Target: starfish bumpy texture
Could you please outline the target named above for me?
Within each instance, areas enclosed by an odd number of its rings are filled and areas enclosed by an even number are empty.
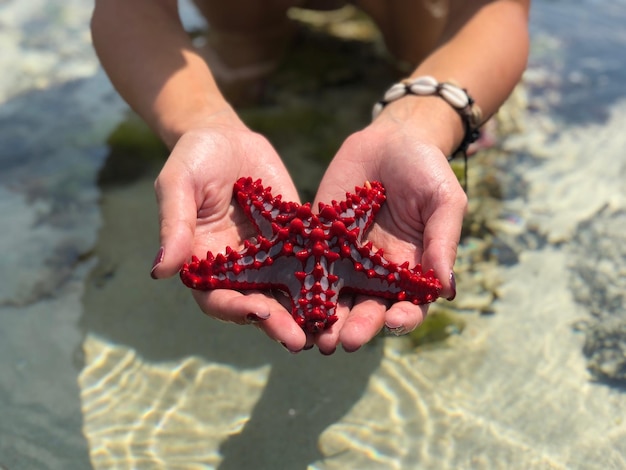
[[[320,204],[318,214],[313,213],[309,204],[282,201],[281,195],[273,196],[270,187],[264,188],[260,180],[254,181],[250,178],[241,178],[234,184],[234,196],[259,233],[255,239],[244,241],[244,248],[238,252],[227,246],[224,254],[207,253],[206,260],[195,257],[181,269],[180,276],[186,286],[200,290],[209,290],[223,288],[241,290],[278,288],[291,297],[293,318],[307,333],[316,333],[330,327],[336,320],[337,299],[341,292],[358,293],[398,301],[409,301],[415,304],[425,304],[438,299],[442,285],[431,270],[423,274],[420,264],[409,270],[408,262],[399,265],[385,259],[382,250],[374,251],[371,243],[362,244],[362,238],[385,199],[384,187],[378,182],[366,182],[363,187],[356,187],[354,194],[347,192],[345,201]]]

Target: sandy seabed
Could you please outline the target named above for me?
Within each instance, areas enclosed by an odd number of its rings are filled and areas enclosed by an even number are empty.
[[[508,177],[525,190],[505,200],[499,227],[510,240],[531,233],[537,243],[516,245],[518,263],[492,268],[500,281],[491,316],[467,315],[467,327],[439,347],[412,350],[403,338],[378,339],[356,353],[324,357],[312,351],[293,357],[254,330],[210,321],[199,313],[188,292],[176,279],[155,283],[146,274],[157,246],[152,173],[130,185],[110,188],[100,197],[93,181],[107,153],[102,143],[126,110],[105,79],[90,48],[87,28],[90,6],[81,1],[32,1],[0,4],[2,60],[0,127],[4,144],[0,152],[0,214],[3,219],[0,302],[0,468],[214,468],[424,469],[461,468],[617,469],[626,467],[625,390],[594,379],[620,373],[622,310],[626,269],[624,230],[626,165],[623,155],[626,102],[615,100],[602,122],[565,123],[544,103],[532,103],[522,131],[502,144],[508,155],[527,155]],[[548,43],[557,57],[563,44],[542,29],[536,36],[535,56]],[[550,73],[549,61],[527,73],[526,85],[538,88]]]
[[[224,468],[242,468],[260,461],[291,464],[290,468],[367,468],[621,468],[626,466],[626,425],[620,417],[626,403],[624,392],[592,380],[582,350],[585,339],[573,326],[589,314],[572,292],[572,264],[578,254],[572,244],[578,224],[589,223],[608,210],[620,212],[624,207],[620,176],[605,177],[599,169],[615,160],[611,152],[623,148],[619,140],[607,147],[605,135],[617,135],[626,123],[626,106],[619,104],[606,124],[581,127],[563,132],[549,144],[545,144],[545,123],[525,131],[527,149],[545,159],[523,175],[529,187],[524,201],[513,199],[504,204],[512,232],[533,229],[549,240],[542,248],[522,250],[516,265],[496,268],[501,281],[493,316],[469,316],[466,329],[439,348],[407,352],[403,339],[389,338],[349,357],[281,357],[284,353],[263,338],[245,333],[242,344],[262,350],[258,363],[250,363],[250,353],[237,345],[237,330],[211,322],[199,327],[208,342],[221,341],[233,356],[212,361],[214,346],[198,349],[195,356],[183,356],[179,360],[154,363],[127,346],[90,333],[85,340],[86,365],[80,376],[85,426],[91,449],[99,449],[94,463],[102,469],[147,456],[173,463],[183,461],[214,465],[226,458]],[[134,212],[127,201],[140,206],[151,194],[148,182],[105,195],[104,216],[115,214],[114,228],[100,237],[102,260],[115,253],[119,260],[131,257],[106,284],[87,293],[90,316],[118,318],[118,302],[140,322],[151,314],[155,323],[168,322],[167,305],[178,308],[182,323],[196,320],[193,305],[182,300],[177,282],[157,294],[148,282],[135,285],[142,290],[121,300],[103,301],[128,287],[135,277],[146,275],[131,258],[149,259],[152,251],[139,241],[120,249],[118,243],[132,231]],[[326,422],[318,438],[319,456],[305,463],[297,445],[311,446],[318,436],[282,436],[280,458],[258,449],[277,449],[274,438],[259,431],[291,426],[306,434],[312,406],[318,414],[332,405],[332,399],[323,400],[324,390],[299,389],[303,400],[293,400],[294,389],[313,377],[326,378],[333,375],[326,368],[336,368],[335,381],[346,380],[344,369],[334,361],[347,361],[349,370],[362,381],[357,399],[343,408],[336,422]],[[569,186],[594,187],[593,178],[603,179],[603,185],[581,200],[573,191],[571,206],[565,203]],[[263,423],[253,417],[255,406],[270,407],[256,400],[272,403],[276,413],[265,413]],[[224,456],[219,448],[241,431],[257,440],[234,441]],[[292,386],[271,386],[272,391],[284,396],[262,397],[269,380],[292,382]],[[371,375],[358,371],[360,360],[373,361]],[[201,455],[198,446],[181,446],[181,442],[204,442]],[[134,224],[145,226],[155,222],[147,220]],[[256,450],[243,451],[252,441]],[[604,153],[594,153],[595,146],[602,146]],[[333,397],[344,392],[337,385]],[[592,152],[598,157],[592,160],[586,157]],[[136,411],[145,410],[140,421]],[[157,297],[146,304],[145,297]]]

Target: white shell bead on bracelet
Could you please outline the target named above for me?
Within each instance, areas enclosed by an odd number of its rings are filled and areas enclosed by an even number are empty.
[[[391,86],[385,94],[382,100],[375,104],[372,110],[372,119],[375,119],[382,111],[386,105],[403,97],[410,94],[420,96],[438,96],[459,112],[466,125],[475,130],[480,126],[481,116],[480,109],[474,105],[466,90],[450,82],[439,83],[434,77],[426,75],[411,79],[406,79]]]
[[[383,103],[377,102],[374,106],[372,112],[372,120],[376,119],[376,118],[382,111],[384,107]]]
[[[430,95],[435,93],[438,85],[437,81],[434,77],[430,76],[422,76],[408,83],[410,89],[412,93],[419,95]]]
[[[388,89],[383,98],[384,102],[391,102],[396,100],[406,95],[407,94],[406,87],[403,83],[397,83]]]
[[[469,98],[466,92],[465,92],[460,88],[454,85],[447,83],[441,84],[440,92],[441,96],[452,106],[458,109],[462,109],[469,105]]]

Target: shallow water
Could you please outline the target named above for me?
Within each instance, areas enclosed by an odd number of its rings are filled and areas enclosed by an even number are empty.
[[[477,275],[463,269],[479,240],[468,239],[460,255],[459,297],[452,306],[466,326],[442,344],[417,349],[405,338],[379,338],[357,353],[324,357],[313,352],[292,356],[251,329],[219,324],[199,314],[186,289],[176,280],[155,283],[146,275],[157,245],[156,216],[152,185],[155,169],[149,164],[128,183],[96,185],[107,155],[106,138],[126,116],[126,108],[112,90],[91,51],[87,26],[91,7],[80,0],[0,1],[0,169],[0,215],[4,225],[0,241],[0,469],[160,468],[427,468],[626,468],[626,425],[621,417],[626,403],[626,315],[624,308],[626,269],[626,172],[624,127],[626,123],[625,3],[587,0],[579,2],[535,1],[532,21],[533,49],[525,84],[527,107],[512,106],[522,130],[507,137],[496,155],[504,199],[488,226],[496,233],[491,251],[503,263],[479,263]],[[274,93],[280,109],[268,107],[274,121],[292,125],[291,133],[313,132],[325,137],[311,146],[268,125],[253,110],[246,117],[271,133],[295,173],[312,175],[312,181],[297,181],[306,196],[322,170],[315,160],[351,126],[358,126],[388,76],[362,77],[343,70],[322,84],[298,83],[297,97]],[[306,101],[308,95],[331,101],[347,94],[343,82],[368,84],[350,96],[353,112],[325,113]],[[469,177],[480,180],[485,176],[474,164]],[[322,124],[331,117],[336,136]]]

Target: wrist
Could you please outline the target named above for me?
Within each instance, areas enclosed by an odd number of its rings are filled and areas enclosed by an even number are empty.
[[[390,137],[397,133],[407,133],[421,142],[430,144],[438,148],[445,155],[450,155],[457,147],[463,139],[464,133],[464,127],[461,119],[454,109],[438,96],[409,96],[388,104],[370,126],[375,129],[386,134]]]
[[[165,144],[171,149],[175,146],[177,142],[183,135],[195,130],[202,129],[219,127],[242,128],[246,127],[233,109],[225,101],[223,106],[206,106],[191,110],[183,110],[178,113],[163,113],[161,119],[157,119],[157,132]]]
[[[389,88],[382,99],[374,105],[372,114],[374,120],[390,105],[397,102],[402,103],[402,107],[396,105],[396,116],[408,123],[416,120],[421,123],[425,123],[435,128],[448,127],[449,131],[438,135],[450,137],[453,142],[458,140],[456,137],[458,126],[447,126],[450,122],[451,110],[459,117],[455,121],[461,123],[463,133],[461,140],[455,146],[450,158],[459,152],[465,154],[468,146],[478,138],[482,115],[480,108],[475,103],[466,90],[451,82],[439,82],[432,76],[423,75],[418,77],[405,79]],[[422,98],[437,98],[434,100],[408,101],[409,97]],[[440,143],[442,149],[447,148],[445,140]],[[426,111],[427,119],[423,119]],[[442,107],[443,102],[448,106]]]
[[[205,61],[194,51],[183,51],[185,65],[164,84],[149,108],[148,122],[152,122],[154,129],[169,148],[173,147],[181,136],[194,129],[226,125],[238,127],[245,127],[231,106],[222,95]]]

